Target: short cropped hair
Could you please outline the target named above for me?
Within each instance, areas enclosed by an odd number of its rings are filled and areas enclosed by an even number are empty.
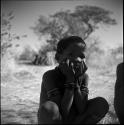
[[[82,44],[84,48],[85,51],[86,47],[86,44],[82,38],[78,36],[71,36],[64,38],[59,41],[57,47],[55,58],[58,62],[59,58],[59,55],[62,54],[65,49],[70,45],[74,43],[82,43]]]

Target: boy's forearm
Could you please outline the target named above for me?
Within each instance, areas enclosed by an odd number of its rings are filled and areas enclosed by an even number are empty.
[[[64,118],[65,119],[66,119],[69,113],[73,102],[74,94],[74,90],[72,89],[73,90],[65,89],[65,92],[61,102],[61,106],[62,114]]]
[[[75,90],[74,95],[74,101],[76,105],[77,109],[79,113],[83,113],[85,111],[86,105],[88,99],[87,94],[84,93],[84,94],[81,93],[80,88],[79,88]]]

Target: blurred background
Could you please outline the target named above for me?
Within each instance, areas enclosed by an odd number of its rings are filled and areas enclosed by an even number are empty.
[[[87,45],[86,58],[86,62],[88,66],[88,73],[90,77],[89,89],[90,89],[89,99],[97,96],[101,96],[107,99],[110,105],[110,109],[106,116],[99,122],[103,124],[115,123],[119,123],[114,110],[113,106],[114,90],[114,86],[116,78],[116,69],[117,65],[123,61],[123,0],[74,0],[60,1],[55,0],[47,1],[49,0],[39,1],[3,0],[1,2],[1,111],[2,123],[9,123],[32,124],[37,123],[37,111],[39,103],[40,90],[41,86],[42,78],[43,73],[48,70],[53,68],[58,64],[54,58],[56,50],[56,46],[59,40],[64,37],[72,35],[76,35],[82,37],[85,41]]]

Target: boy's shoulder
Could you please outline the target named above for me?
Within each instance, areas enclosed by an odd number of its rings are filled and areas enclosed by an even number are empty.
[[[47,71],[43,74],[43,79],[56,79],[60,74],[56,66],[55,68]]]
[[[52,69],[47,71],[43,74],[43,78],[47,77],[51,77],[55,75],[55,69]]]
[[[64,80],[65,80],[63,76],[60,71],[55,68],[56,69],[49,70],[45,72],[42,78],[42,85],[46,88],[48,89],[49,88],[61,87],[61,82],[62,84]]]

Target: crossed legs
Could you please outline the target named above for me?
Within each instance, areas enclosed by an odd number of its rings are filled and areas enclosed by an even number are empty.
[[[109,106],[107,102],[104,98],[100,97],[95,98],[90,100],[88,100],[87,108],[85,113],[79,115],[75,115],[75,114],[74,112],[75,117],[74,115],[75,118],[72,123],[79,124],[88,124],[92,123],[95,124],[99,122],[106,114],[108,112]],[[63,123],[62,120],[61,114],[60,114],[58,106],[54,102],[48,101],[44,103],[41,107],[38,112],[38,124],[61,124]]]

